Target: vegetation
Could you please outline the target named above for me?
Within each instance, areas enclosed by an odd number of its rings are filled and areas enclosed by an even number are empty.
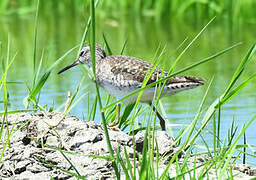
[[[226,138],[220,136],[220,128],[222,120],[222,115],[223,105],[230,101],[256,77],[254,73],[244,80],[241,78],[247,69],[249,61],[253,58],[256,50],[256,44],[253,44],[234,72],[229,84],[225,86],[225,90],[213,100],[211,100],[211,105],[205,105],[209,92],[212,87],[213,77],[210,81],[193,120],[186,128],[181,129],[175,139],[175,145],[179,145],[180,149],[177,153],[172,156],[169,165],[175,162],[180,151],[185,150],[188,157],[197,145],[196,141],[200,138],[203,140],[206,152],[199,152],[209,154],[213,158],[204,165],[203,171],[197,177],[206,177],[210,168],[214,167],[220,177],[232,178],[234,176],[230,171],[231,164],[241,160],[240,155],[256,158],[256,156],[245,152],[244,148],[252,147],[254,146],[239,141],[244,136],[247,129],[255,120],[256,116],[253,116],[244,126],[239,128],[232,122]],[[81,4],[86,8],[90,7],[90,17],[85,27],[80,46],[87,40],[94,50],[97,38],[95,13],[97,4],[94,0],[88,1],[73,1],[65,0],[63,4],[58,1],[48,1],[45,3],[38,2],[35,6],[34,1],[19,1],[5,0],[0,2],[0,8],[3,16],[12,13],[27,13],[36,8],[33,45],[33,56],[32,60],[33,74],[31,82],[25,82],[28,92],[27,96],[24,99],[25,110],[9,110],[8,106],[9,100],[8,96],[9,84],[19,84],[20,82],[12,82],[8,81],[8,74],[11,70],[16,58],[16,52],[12,57],[10,54],[10,40],[8,40],[6,52],[1,52],[1,67],[0,90],[3,95],[2,103],[4,107],[3,116],[0,132],[0,138],[4,145],[4,147],[1,152],[0,161],[1,161],[5,151],[10,145],[11,136],[17,131],[16,127],[4,130],[5,126],[8,122],[7,115],[11,113],[27,111],[49,111],[62,108],[64,104],[59,107],[40,104],[40,95],[45,85],[54,70],[63,59],[75,50],[80,50],[76,46],[67,51],[48,68],[43,71],[43,65],[45,57],[44,50],[42,52],[39,63],[37,63],[38,52],[37,42],[39,9],[53,7],[62,12],[64,6],[70,5],[75,10],[80,8]],[[138,105],[139,98],[134,105],[125,107],[121,119],[119,126],[123,131],[129,129],[129,133],[133,135],[142,129],[146,130],[146,133],[143,153],[140,158],[140,169],[132,168],[131,163],[127,157],[121,157],[120,152],[114,152],[111,145],[108,134],[107,123],[114,120],[115,114],[115,106],[121,101],[128,98],[136,93],[140,96],[145,89],[154,86],[158,86],[157,91],[161,92],[161,86],[158,85],[164,82],[169,78],[192,69],[215,59],[237,47],[240,43],[226,48],[217,52],[210,56],[188,66],[178,71],[174,69],[180,62],[181,58],[196,41],[211,22],[211,20],[190,42],[179,54],[170,68],[168,78],[161,79],[154,83],[146,86],[148,78],[145,78],[143,87],[131,94],[119,100],[114,100],[109,96],[106,100],[102,98],[97,82],[95,83],[96,95],[92,106],[88,106],[88,120],[95,120],[96,113],[100,113],[102,123],[107,140],[110,157],[97,157],[107,159],[112,162],[117,178],[120,178],[121,172],[125,173],[127,179],[138,179],[138,173],[141,179],[164,179],[169,176],[167,167],[162,174],[156,173],[159,161],[155,163],[154,160],[154,133],[158,128],[156,125],[156,116],[152,111],[147,113],[147,122],[146,126],[138,126],[134,125],[135,120],[142,110]],[[162,0],[156,1],[138,1],[128,0],[115,2],[106,0],[99,3],[99,7],[96,11],[107,13],[113,9],[115,10],[120,9],[124,12],[128,11],[133,11],[143,15],[152,15],[158,18],[167,14],[171,16],[186,17],[196,13],[196,18],[202,18],[206,13],[209,17],[219,14],[226,16],[233,21],[250,16],[255,13],[253,8],[255,4],[253,0],[235,1],[210,1],[205,0],[191,1],[166,1]],[[84,80],[82,78],[65,111],[66,115],[82,98],[91,95],[82,88]],[[177,178],[185,177],[186,174],[193,176],[193,171],[200,167],[193,167],[193,169],[189,169],[181,167],[177,164]],[[213,124],[212,129],[213,137],[212,142],[206,141],[202,135],[209,123]],[[154,69],[162,57],[164,50],[159,47],[155,54],[152,69]],[[91,74],[95,79],[95,52],[93,49],[91,53],[93,68]],[[104,35],[104,43],[110,55],[113,51],[107,38]],[[161,104],[160,98],[156,96],[153,103],[156,105]],[[77,173],[75,176],[82,179],[76,168],[72,166]],[[252,8],[244,11],[245,5]],[[127,43],[123,42],[122,53]],[[91,71],[86,66],[84,72]],[[65,153],[59,150],[67,160]],[[84,93],[77,99],[80,92]],[[147,77],[149,77],[153,71],[150,71]],[[88,104],[91,102],[88,97]],[[237,154],[237,158],[232,158]],[[153,137],[150,135],[153,131]],[[125,159],[126,163],[122,160]]]
[[[216,15],[226,17],[230,21],[234,22],[239,21],[244,21],[248,22],[255,23],[255,11],[254,11],[256,4],[255,0],[188,0],[184,1],[180,0],[174,0],[170,1],[164,0],[159,0],[155,1],[151,0],[127,0],[121,1],[103,0],[97,11],[108,14],[113,14],[115,17],[117,12],[119,14],[126,13],[130,13],[130,12],[147,16],[153,16],[160,20],[164,17],[166,18],[173,17],[185,18],[191,16],[198,20],[212,17]],[[4,0],[0,2],[0,10],[1,14],[6,15],[14,13],[22,14],[25,13],[31,13],[36,7],[36,2],[29,0],[20,1],[10,0]],[[58,1],[43,1],[41,7],[45,13],[46,12],[50,13],[52,9],[63,12],[67,6],[73,10],[71,11],[85,11],[80,7],[82,6],[88,10],[90,5],[90,1],[77,0],[77,1],[68,0]]]

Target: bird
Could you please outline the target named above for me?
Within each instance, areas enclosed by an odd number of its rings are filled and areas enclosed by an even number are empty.
[[[144,80],[148,73],[154,67],[150,63],[135,57],[133,57],[122,55],[115,55],[107,56],[103,48],[100,44],[96,44],[95,49],[95,68],[96,80],[99,86],[102,88],[115,98],[120,99],[137,90],[141,88]],[[160,98],[173,95],[179,92],[190,89],[195,88],[204,84],[205,79],[189,76],[176,76],[170,78],[167,80],[161,95]],[[60,70],[57,74],[60,74],[69,69],[80,64],[85,64],[88,68],[92,69],[92,64],[90,50],[90,45],[86,44],[81,50],[77,59],[69,65]],[[140,98],[140,102],[149,104],[152,108],[156,115],[160,121],[161,130],[166,131],[165,121],[164,119],[157,110],[157,109],[152,103],[156,89],[155,91],[156,85],[145,90]],[[161,69],[160,67],[156,66],[147,82],[147,86],[148,85],[155,82],[161,78],[164,78],[168,76],[168,72]],[[138,93],[122,101],[123,104],[128,105],[134,103],[137,99]],[[120,102],[117,106],[116,118],[112,125],[117,125],[119,121],[120,109]]]

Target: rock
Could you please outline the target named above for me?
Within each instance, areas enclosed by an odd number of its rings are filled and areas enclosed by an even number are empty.
[[[20,161],[16,164],[15,171],[14,169],[15,174],[19,174],[25,171],[26,171],[27,165],[31,164],[30,163],[30,160],[23,160],[25,161]]]
[[[168,156],[167,162],[169,161],[173,154],[174,154],[179,151],[179,148],[175,146],[173,146],[174,142],[174,141],[170,136],[169,137],[165,131],[155,131],[154,138],[155,145],[154,148],[155,152],[157,152],[162,156]],[[134,136],[136,145],[136,150],[141,153],[142,153],[143,147],[146,131],[145,130],[139,132]],[[131,138],[128,142],[128,146],[133,146],[133,143]],[[186,153],[183,152],[185,151],[181,151],[178,156],[179,158]],[[152,138],[152,133],[151,136]]]
[[[116,179],[111,161],[106,160],[110,156],[103,127],[95,122],[85,122],[81,121],[75,117],[69,117],[59,112],[41,112],[34,114],[22,113],[12,114],[8,115],[9,130],[14,125],[16,129],[20,128],[12,136],[10,140],[11,144],[5,150],[2,162],[0,165],[0,177],[3,179],[50,179],[51,177],[55,179],[75,179],[73,176],[61,170],[64,169],[69,172],[78,175],[76,171],[83,177],[90,179]],[[118,129],[108,128],[111,143],[116,156],[117,150],[120,150],[121,157],[126,164],[125,151],[126,149],[131,165],[134,166],[134,155],[136,168],[140,166],[139,158],[142,154],[146,131],[139,131],[134,137],[126,134]],[[185,152],[179,150],[179,147],[173,146],[174,141],[166,132],[160,131],[155,131],[154,138],[154,156],[158,150],[160,156],[165,160],[159,164],[159,168],[155,169],[160,173],[164,171],[171,157],[177,152],[179,152],[178,163],[182,165]],[[233,169],[240,173],[241,177],[246,175],[255,176],[256,174],[255,169],[245,166],[240,167],[236,165]],[[211,158],[207,156],[196,156],[188,158],[188,162],[193,168],[195,161],[198,166]],[[170,166],[170,177],[175,177],[176,173],[176,162]],[[121,172],[121,179],[125,178],[124,172]],[[136,145],[136,150],[133,149],[133,141]],[[3,144],[0,145],[1,152],[3,149]],[[215,175],[214,171],[210,171],[211,174]],[[53,128],[54,125],[59,125],[55,128]],[[3,121],[1,116],[0,122]],[[76,167],[76,170],[72,167]]]

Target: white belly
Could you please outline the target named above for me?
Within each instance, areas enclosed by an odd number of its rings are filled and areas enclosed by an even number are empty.
[[[118,99],[120,99],[124,97],[137,90],[136,88],[132,87],[116,87],[109,83],[104,83],[104,86],[102,83],[101,86],[103,88],[110,94]],[[150,103],[153,99],[155,95],[158,89],[155,90],[155,87],[151,87],[143,91],[143,93],[141,97],[140,98],[140,102],[146,103]],[[121,102],[125,104],[130,104],[136,101],[139,94],[139,92],[131,97]],[[165,88],[161,96],[161,97],[168,96],[169,96],[176,93],[175,91],[168,91],[167,93],[166,88]]]

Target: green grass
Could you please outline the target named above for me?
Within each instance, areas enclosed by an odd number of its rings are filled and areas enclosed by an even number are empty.
[[[114,157],[114,153],[113,149],[111,145],[110,139],[107,127],[107,123],[106,121],[105,114],[102,110],[102,102],[99,90],[99,88],[98,84],[96,80],[96,59],[95,55],[96,39],[95,13],[95,11],[94,0],[91,0],[91,17],[92,21],[91,30],[91,34],[90,43],[92,67],[93,75],[93,80],[95,81],[96,95],[99,105],[101,117],[101,122],[103,126],[109,152],[110,152],[110,156],[112,160],[112,164],[117,175],[117,177],[119,173],[116,161]]]
[[[193,120],[186,129],[181,129],[175,139],[174,145],[179,145],[179,150],[171,158],[167,167],[163,173],[157,172],[161,161],[168,157],[161,157],[157,148],[157,143],[154,138],[155,132],[157,130],[155,113],[151,111],[147,115],[147,125],[136,129],[134,122],[142,110],[138,104],[141,96],[144,90],[153,86],[157,86],[154,101],[155,105],[161,104],[159,96],[162,90],[160,85],[165,83],[167,79],[195,68],[201,65],[213,60],[237,47],[241,43],[231,46],[180,70],[174,71],[182,56],[190,46],[192,46],[212,20],[191,40],[191,41],[178,56],[169,70],[169,74],[167,78],[161,78],[153,84],[146,85],[149,78],[162,56],[164,49],[160,48],[156,51],[154,60],[152,64],[152,69],[148,72],[143,84],[142,88],[134,92],[119,100],[111,101],[110,96],[104,105],[97,82],[95,82],[96,94],[91,110],[88,105],[88,120],[95,120],[95,116],[98,108],[101,116],[101,123],[104,129],[110,157],[106,157],[94,156],[94,158],[100,158],[111,161],[114,168],[117,179],[120,179],[122,171],[128,179],[163,179],[170,178],[169,173],[169,169],[173,163],[176,163],[176,177],[171,179],[185,178],[186,174],[193,178],[204,178],[208,176],[210,169],[215,168],[219,178],[232,178],[234,175],[230,169],[231,165],[239,160],[239,156],[233,160],[232,158],[237,152],[243,155],[243,159],[246,159],[246,155],[256,157],[245,152],[250,145],[246,144],[246,139],[243,144],[239,144],[239,140],[245,137],[246,130],[255,120],[256,116],[253,116],[242,128],[236,128],[234,121],[231,125],[226,138],[220,136],[220,128],[222,120],[222,115],[223,105],[227,103],[239,94],[256,76],[255,73],[245,80],[241,80],[242,75],[245,73],[248,63],[252,58],[256,50],[256,44],[253,44],[249,51],[239,65],[231,78],[229,84],[226,84],[224,92],[215,99],[210,106],[205,105],[210,90],[211,92],[213,77],[210,81]],[[107,127],[107,121],[113,120],[115,115],[114,107],[120,102],[136,94],[138,94],[138,99],[134,105],[128,106],[124,109],[119,126],[122,129],[129,128],[129,131],[132,136],[142,129],[146,130],[144,144],[142,154],[139,154],[139,169],[131,162],[126,151],[122,157],[119,149],[115,152],[111,146],[110,139]],[[43,8],[48,5],[37,0],[33,44],[33,73],[32,82],[27,83],[28,95],[24,99],[24,105],[27,110],[42,111],[48,111],[45,106],[39,104],[40,98],[40,93],[54,70],[61,61],[78,46],[67,51],[48,68],[44,72],[42,67],[44,63],[45,54],[44,50],[37,65],[37,38],[39,7],[40,2]],[[167,5],[165,1],[160,0],[158,1],[144,1],[141,5],[136,1],[134,4],[134,11],[146,11],[150,10],[154,11],[165,12],[166,8],[170,8],[177,7],[177,14],[181,13],[185,16],[187,12],[184,10],[192,8],[197,12],[205,11],[201,6],[209,5],[206,9],[209,14],[222,13],[221,7],[230,6],[235,6],[234,14],[242,7],[242,3],[238,1],[234,4],[218,1],[213,2],[207,1],[202,5],[201,1],[188,1],[182,4],[177,1],[173,1]],[[0,113],[4,117],[1,124],[0,137],[4,145],[1,152],[0,161],[2,160],[5,151],[10,145],[10,139],[19,129],[14,124],[11,129],[5,128],[8,123],[8,114],[19,112],[27,112],[24,110],[17,110],[13,111],[8,109],[8,73],[16,57],[16,54],[10,59],[10,45],[8,40],[7,50],[6,63],[2,63],[2,72],[0,80],[0,90],[3,94],[4,112]],[[90,17],[84,31],[80,45],[80,50],[87,38],[91,48],[92,66],[93,64],[92,72],[87,66],[86,70],[96,80],[95,69],[96,61],[95,57],[96,31],[96,23],[95,12],[98,1],[90,0]],[[192,151],[197,145],[199,139],[203,140],[206,151],[200,154],[209,154],[211,159],[199,166],[189,167],[187,162],[190,155],[198,155],[201,153],[192,153]],[[79,93],[87,89],[82,87],[85,79],[82,79],[75,92],[71,97],[64,114],[67,114],[71,109],[75,107],[80,100],[90,94],[85,92],[78,98]],[[78,170],[65,154],[73,152],[65,152],[57,148],[55,150],[61,152],[63,156],[75,172],[75,174],[69,170],[58,169],[79,179],[84,179]],[[128,0],[118,2],[115,6],[106,0],[99,7],[99,11],[103,11],[101,8],[110,6],[114,8],[129,8],[133,2]],[[206,130],[206,126],[211,122],[213,123],[212,130],[213,135],[212,142],[205,141],[203,134]],[[178,156],[181,151],[186,151],[184,163],[181,165],[177,163]],[[11,7],[8,6],[9,1],[5,0],[0,2],[0,8],[5,10],[6,14]],[[102,35],[109,55],[113,52],[109,43],[105,35]],[[31,6],[30,2],[24,1],[18,3],[17,7],[22,6]],[[121,50],[121,54],[124,52],[127,42],[125,41]],[[57,167],[48,162],[41,160],[42,162],[55,168]],[[196,175],[195,171],[199,168],[203,169]],[[83,1],[78,1],[72,6],[79,6],[75,4]],[[63,105],[54,109],[63,108]],[[55,6],[60,6],[56,1]],[[67,0],[63,3],[70,3]],[[134,154],[134,159],[138,158]],[[249,4],[253,2],[248,0]],[[85,2],[84,6],[88,6]]]

